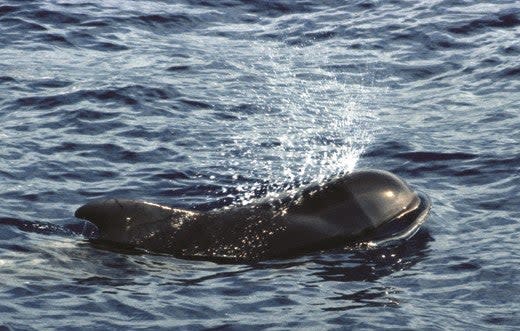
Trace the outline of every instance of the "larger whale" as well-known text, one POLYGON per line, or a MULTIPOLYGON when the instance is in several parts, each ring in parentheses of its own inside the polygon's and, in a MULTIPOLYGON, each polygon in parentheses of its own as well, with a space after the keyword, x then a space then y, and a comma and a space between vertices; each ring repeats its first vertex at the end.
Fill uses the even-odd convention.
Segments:
POLYGON ((386 171, 364 170, 350 173, 319 185, 312 185, 275 202, 263 200, 244 206, 223 208, 205 212, 177 209, 142 201, 114 199, 92 201, 76 210, 75 216, 93 222, 99 229, 99 240, 132 246, 156 252, 162 252, 185 258, 209 259, 256 260, 288 257, 311 251, 351 245, 362 242, 381 242, 411 237, 426 219, 431 206, 427 197, 414 191, 402 179, 386 171))

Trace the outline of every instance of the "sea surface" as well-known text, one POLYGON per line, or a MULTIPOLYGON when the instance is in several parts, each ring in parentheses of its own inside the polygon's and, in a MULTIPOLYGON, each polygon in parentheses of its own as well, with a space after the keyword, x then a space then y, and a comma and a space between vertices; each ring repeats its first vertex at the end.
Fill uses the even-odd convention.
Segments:
POLYGON ((520 328, 520 3, 516 1, 376 1, 231 1, 0 0, 0 330, 134 330, 183 329, 241 330, 274 329, 514 330, 520 328), (317 252, 291 259, 235 264, 185 260, 165 255, 95 246, 88 240, 97 229, 73 217, 75 209, 92 199, 114 197, 141 199, 175 207, 206 210, 232 204, 243 204, 363 167, 393 171, 432 199, 433 207, 429 220, 413 238, 383 247, 317 252))

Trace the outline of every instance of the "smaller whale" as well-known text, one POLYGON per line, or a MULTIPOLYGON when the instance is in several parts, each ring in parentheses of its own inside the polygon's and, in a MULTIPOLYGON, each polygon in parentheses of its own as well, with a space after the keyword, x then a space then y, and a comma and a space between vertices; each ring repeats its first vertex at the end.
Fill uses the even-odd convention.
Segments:
POLYGON ((319 185, 311 185, 290 196, 286 195, 275 201, 260 200, 245 206, 234 206, 203 212, 172 208, 142 201, 114 199, 92 201, 76 210, 75 217, 94 223, 99 229, 98 240, 137 247, 151 251, 172 254, 181 258, 247 261, 289 257, 312 251, 369 242, 381 243, 411 237, 427 218, 431 205, 427 197, 412 190, 402 179, 386 171, 374 170, 364 170, 350 173, 319 185))

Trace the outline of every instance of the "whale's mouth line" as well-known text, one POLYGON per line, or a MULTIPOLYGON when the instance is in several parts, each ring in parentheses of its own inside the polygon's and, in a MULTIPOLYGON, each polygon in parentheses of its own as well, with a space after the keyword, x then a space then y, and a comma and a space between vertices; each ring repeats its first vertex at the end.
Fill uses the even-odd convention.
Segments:
POLYGON ((419 204, 416 208, 394 218, 379 228, 368 238, 364 242, 369 246, 381 246, 408 239, 415 235, 427 218, 431 209, 431 202, 427 195, 418 191, 417 194, 420 200, 419 204))

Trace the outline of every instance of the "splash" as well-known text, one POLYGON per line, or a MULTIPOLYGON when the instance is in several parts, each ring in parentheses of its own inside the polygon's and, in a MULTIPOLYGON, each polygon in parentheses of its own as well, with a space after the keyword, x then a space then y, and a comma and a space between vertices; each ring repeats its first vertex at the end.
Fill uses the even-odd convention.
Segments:
POLYGON ((280 192, 293 192, 304 183, 315 182, 319 183, 328 178, 352 171, 365 148, 370 142, 373 132, 368 126, 376 119, 365 102, 374 98, 374 90, 365 84, 355 84, 326 69, 331 60, 319 45, 299 47, 252 42, 247 57, 229 56, 227 62, 240 72, 240 79, 233 93, 234 101, 249 111, 236 121, 227 123, 227 132, 232 132, 232 140, 221 150, 220 165, 228 170, 236 180, 239 176, 249 180, 238 185, 239 196, 232 197, 240 204, 247 204, 260 195, 276 198, 280 192))

